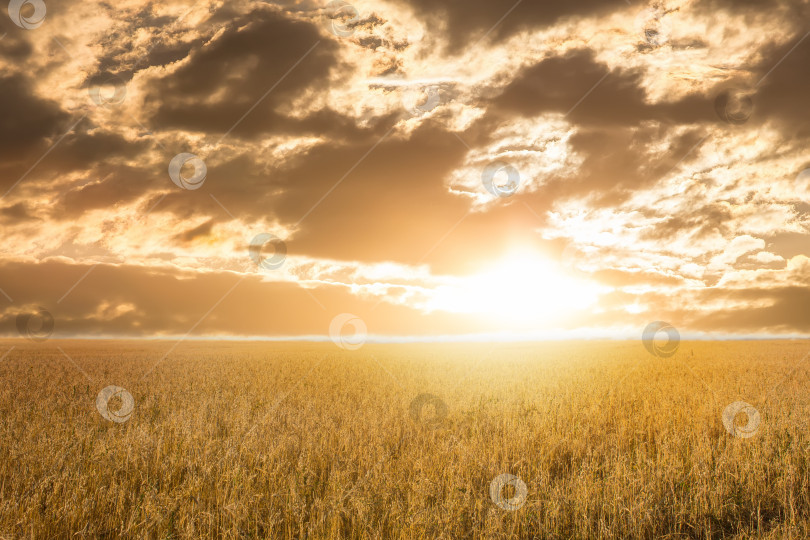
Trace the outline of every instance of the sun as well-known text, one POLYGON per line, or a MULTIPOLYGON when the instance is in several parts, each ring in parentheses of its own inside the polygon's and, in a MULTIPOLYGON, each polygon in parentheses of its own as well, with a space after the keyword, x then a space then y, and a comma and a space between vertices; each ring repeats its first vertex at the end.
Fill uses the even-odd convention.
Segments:
POLYGON ((566 274, 559 264, 529 250, 521 250, 512 252, 473 275, 452 278, 436 289, 431 304, 433 309, 459 313, 474 314, 512 325, 535 325, 539 323, 549 323, 594 305, 602 288, 594 283, 566 274))

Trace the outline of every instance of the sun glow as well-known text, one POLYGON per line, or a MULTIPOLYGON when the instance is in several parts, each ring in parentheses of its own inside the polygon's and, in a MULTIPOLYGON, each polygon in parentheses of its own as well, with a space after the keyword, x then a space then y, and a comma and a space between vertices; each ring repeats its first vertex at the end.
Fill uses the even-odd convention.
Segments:
POLYGON ((434 309, 458 313, 479 314, 498 321, 512 324, 549 322, 594 305, 601 290, 598 285, 566 275, 559 265, 532 252, 521 251, 513 253, 473 275, 453 279, 435 290, 430 306, 434 309))

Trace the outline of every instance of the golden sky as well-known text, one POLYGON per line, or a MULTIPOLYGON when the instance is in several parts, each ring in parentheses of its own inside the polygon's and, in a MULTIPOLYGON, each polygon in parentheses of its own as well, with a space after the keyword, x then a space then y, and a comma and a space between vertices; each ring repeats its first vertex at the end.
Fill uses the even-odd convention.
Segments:
POLYGON ((334 2, 13 0, 1 17, 0 222, 3 234, 0 268, 0 329, 16 336, 18 315, 43 309, 54 317, 54 336, 325 336, 335 318, 347 312, 363 322, 371 336, 634 337, 651 321, 668 321, 685 336, 806 335, 810 309, 810 204, 810 106, 810 1, 701 0, 645 3, 629 0, 540 1, 410 0, 334 2))

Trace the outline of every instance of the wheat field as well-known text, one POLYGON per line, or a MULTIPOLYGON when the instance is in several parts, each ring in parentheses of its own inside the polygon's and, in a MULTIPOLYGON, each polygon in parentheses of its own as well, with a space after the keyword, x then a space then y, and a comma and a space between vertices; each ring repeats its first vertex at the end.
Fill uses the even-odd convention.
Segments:
POLYGON ((474 344, 369 344, 352 352, 328 343, 253 343, 218 341, 49 341, 38 343, 7 340, 1 343, 0 436, 0 535, 5 538, 805 538, 810 536, 810 396, 804 356, 810 349, 807 341, 683 342, 671 358, 654 358, 638 341, 474 344), (747 419, 739 414, 729 430, 722 418, 727 405, 742 401, 751 405, 762 419, 750 436, 735 436, 747 419), (133 403, 120 393, 107 402, 107 420, 97 405, 100 391, 111 385, 127 390, 133 403), (499 490, 498 477, 518 479, 499 490))

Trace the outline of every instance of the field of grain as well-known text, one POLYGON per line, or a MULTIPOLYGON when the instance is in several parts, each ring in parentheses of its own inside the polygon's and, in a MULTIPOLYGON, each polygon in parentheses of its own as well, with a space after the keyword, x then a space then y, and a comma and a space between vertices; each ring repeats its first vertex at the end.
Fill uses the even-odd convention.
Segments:
MULTIPOLYGON (((807 538, 810 534, 810 409, 808 341, 683 342, 671 358, 655 358, 638 342, 584 342, 580 343, 367 345, 353 352, 330 344, 182 342, 94 341, 50 341, 39 343, 8 341, 0 343, 0 367, 0 538, 198 538, 807 538), (741 400, 755 408, 762 420, 749 437, 735 436, 722 421, 723 410, 741 400), (133 395, 131 416, 107 420, 97 408, 98 392, 113 384, 133 395), (494 478, 512 474, 526 487, 513 483, 491 494, 494 478)), ((125 402, 117 395, 107 405, 113 413, 125 402)))

